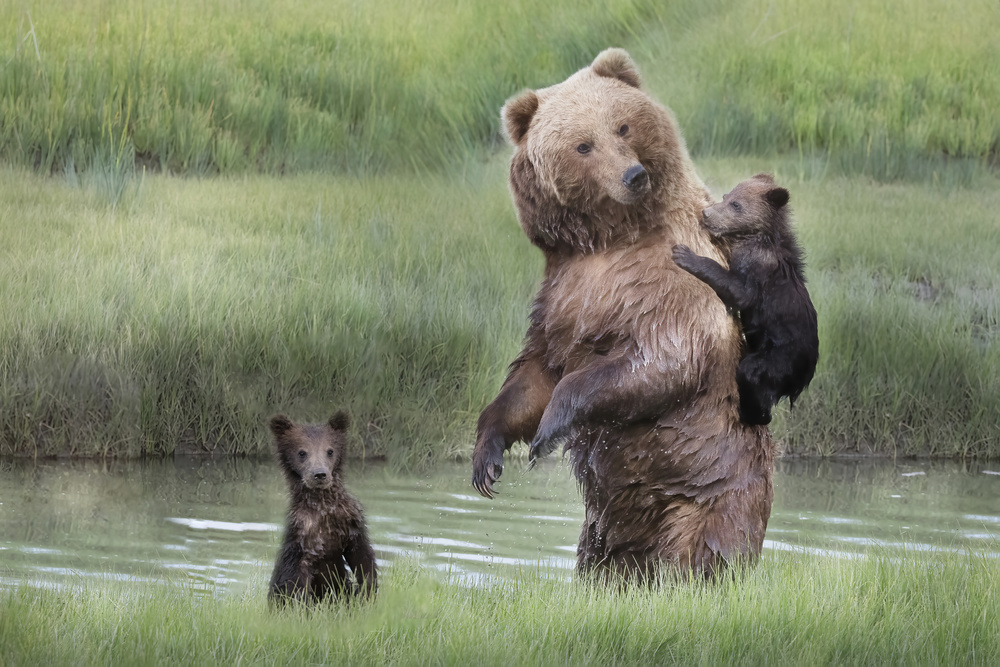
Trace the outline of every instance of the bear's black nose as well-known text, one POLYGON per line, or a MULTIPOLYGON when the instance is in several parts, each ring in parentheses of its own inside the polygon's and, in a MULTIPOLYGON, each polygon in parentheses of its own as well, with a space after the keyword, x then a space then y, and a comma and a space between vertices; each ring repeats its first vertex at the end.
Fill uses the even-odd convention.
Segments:
POLYGON ((648 173, 641 164, 636 164, 627 170, 623 176, 623 184, 631 191, 637 191, 643 189, 646 185, 648 181, 648 173))
POLYGON ((325 480, 328 474, 324 471, 318 471, 313 473, 313 476, 315 480, 325 480))

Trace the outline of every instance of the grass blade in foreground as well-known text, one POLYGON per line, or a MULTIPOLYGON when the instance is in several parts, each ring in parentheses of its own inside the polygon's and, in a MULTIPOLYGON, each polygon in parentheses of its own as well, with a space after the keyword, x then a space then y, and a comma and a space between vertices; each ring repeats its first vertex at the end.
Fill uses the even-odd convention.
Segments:
POLYGON ((1000 574, 995 554, 924 554, 892 550, 872 559, 837 559, 773 553, 749 574, 712 583, 682 583, 659 589, 611 589, 558 580, 549 572, 510 572, 474 590, 439 579, 402 561, 388 570, 375 604, 269 613, 264 602, 264 565, 255 586, 241 597, 202 595, 177 582, 143 589, 116 581, 57 591, 22 587, 0 593, 0 643, 4 648, 6 664, 264 664, 724 664, 995 664, 1000 658, 1000 574))

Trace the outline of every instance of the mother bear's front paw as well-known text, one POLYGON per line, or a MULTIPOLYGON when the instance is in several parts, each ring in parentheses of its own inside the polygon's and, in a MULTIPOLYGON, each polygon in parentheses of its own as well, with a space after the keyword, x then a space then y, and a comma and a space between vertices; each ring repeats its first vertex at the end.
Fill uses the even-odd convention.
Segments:
POLYGON ((544 457, 556 449, 560 441, 564 439, 568 433, 569 429, 569 425, 559 425, 553 424, 551 420, 547 420, 543 418, 538 430, 530 445, 529 452, 529 461, 533 462, 539 458, 544 457))
POLYGON ((503 458, 502 451, 487 453, 481 450, 474 452, 472 485, 480 495, 490 499, 494 498, 495 494, 493 486, 499 479, 503 470, 503 458))

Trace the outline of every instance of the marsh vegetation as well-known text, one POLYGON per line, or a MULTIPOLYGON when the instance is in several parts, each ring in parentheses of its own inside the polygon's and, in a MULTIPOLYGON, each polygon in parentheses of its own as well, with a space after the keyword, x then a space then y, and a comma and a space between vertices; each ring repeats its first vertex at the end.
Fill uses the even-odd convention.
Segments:
POLYGON ((675 110, 702 174, 717 196, 753 172, 772 171, 790 191, 820 324, 821 358, 817 376, 792 413, 779 409, 773 429, 791 453, 999 456, 995 416, 1000 413, 1000 226, 996 225, 1000 83, 990 66, 1000 60, 1000 15, 994 3, 888 3, 863 7, 815 1, 568 3, 380 3, 377 9, 324 3, 194 2, 183 0, 129 6, 56 2, 0 12, 0 109, 0 279, 6 316, 0 322, 0 455, 149 457, 201 451, 256 455, 269 451, 264 419, 275 410, 318 421, 344 406, 355 416, 354 454, 410 467, 469 455, 475 416, 495 392, 520 342, 542 261, 518 228, 505 186, 507 150, 500 139, 498 106, 521 88, 559 81, 609 43, 629 47, 654 95, 675 110))

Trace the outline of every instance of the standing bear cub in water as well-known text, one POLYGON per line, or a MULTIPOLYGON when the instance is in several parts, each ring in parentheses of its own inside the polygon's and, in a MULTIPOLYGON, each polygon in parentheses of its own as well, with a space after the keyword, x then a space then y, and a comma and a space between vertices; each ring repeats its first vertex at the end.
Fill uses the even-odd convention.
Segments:
POLYGON ((718 203, 703 211, 703 225, 730 256, 730 270, 726 269, 712 259, 699 256, 684 245, 673 246, 673 260, 680 266, 710 286, 727 306, 739 311, 748 350, 737 369, 741 419, 747 424, 768 424, 771 420, 771 408, 784 396, 788 396, 791 405, 812 379, 818 358, 817 316, 805 285, 801 252, 790 226, 788 211, 789 192, 777 186, 769 174, 760 174, 740 183, 718 203))
POLYGON ((375 554, 368 536, 362 506, 343 486, 341 476, 345 455, 346 433, 350 418, 343 412, 338 412, 325 424, 316 425, 296 424, 283 415, 274 416, 269 423, 274 436, 279 460, 290 488, 290 502, 284 539, 270 584, 269 599, 270 603, 282 603, 291 598, 313 602, 329 596, 349 597, 359 593, 370 597, 375 591, 377 575, 375 554), (349 578, 348 567, 353 572, 354 582, 349 578))

